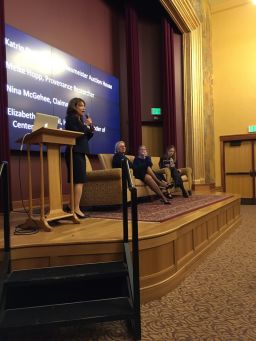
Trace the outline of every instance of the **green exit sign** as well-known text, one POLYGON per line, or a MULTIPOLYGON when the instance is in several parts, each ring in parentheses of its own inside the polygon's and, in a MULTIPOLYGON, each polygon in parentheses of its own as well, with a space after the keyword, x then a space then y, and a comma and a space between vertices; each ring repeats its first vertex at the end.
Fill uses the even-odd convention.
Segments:
POLYGON ((157 115, 157 116, 161 115, 161 108, 151 108, 151 115, 157 115))
POLYGON ((253 133, 256 132, 256 125, 251 125, 249 126, 248 127, 248 131, 249 133, 253 133))

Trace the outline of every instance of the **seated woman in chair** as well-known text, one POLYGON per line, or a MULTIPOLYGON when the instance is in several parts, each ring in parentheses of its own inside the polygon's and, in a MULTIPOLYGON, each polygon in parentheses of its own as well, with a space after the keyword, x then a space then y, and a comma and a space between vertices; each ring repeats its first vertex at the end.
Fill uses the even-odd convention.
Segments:
POLYGON ((152 167, 152 162, 150 156, 147 155, 147 151, 146 147, 142 145, 141 147, 140 145, 138 152, 138 156, 136 156, 133 162, 133 170, 135 178, 142 180, 145 184, 149 186, 161 199, 161 201, 165 204, 171 204, 167 198, 166 198, 162 192, 160 187, 164 188, 165 189, 169 188, 169 184, 165 181, 163 180, 159 180, 153 171, 151 167, 152 167))
POLYGON ((115 153, 112 160, 112 168, 122 168, 122 160, 124 159, 128 160, 129 166, 131 168, 132 168, 132 164, 130 160, 125 156, 126 148, 125 142, 123 141, 118 141, 115 145, 115 153))
POLYGON ((160 158, 159 165, 160 168, 164 168, 166 167, 170 168, 171 172, 171 175, 174 181, 174 186, 177 187, 181 188, 183 196, 184 197, 188 198, 188 194, 185 189, 183 183, 180 172, 179 171, 176 167, 176 151, 174 146, 172 145, 166 149, 166 152, 164 156, 160 158))

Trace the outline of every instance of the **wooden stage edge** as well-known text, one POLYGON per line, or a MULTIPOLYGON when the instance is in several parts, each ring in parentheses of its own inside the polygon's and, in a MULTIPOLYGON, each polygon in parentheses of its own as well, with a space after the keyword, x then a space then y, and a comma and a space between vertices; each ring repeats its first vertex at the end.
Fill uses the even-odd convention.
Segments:
MULTIPOLYGON (((240 196, 234 195, 222 201, 161 223, 157 222, 139 222, 139 239, 141 299, 142 303, 161 297, 175 287, 196 265, 204 256, 231 232, 240 222, 240 196)), ((12 270, 21 269, 101 262, 118 260, 122 259, 123 249, 121 241, 122 231, 122 221, 110 219, 88 218, 78 225, 72 224, 68 221, 54 228, 52 232, 41 231, 33 235, 11 235, 11 250, 12 270)), ((11 217, 12 230, 27 218, 25 214, 12 212, 11 217)), ((4 240, 1 240, 1 249, 4 240)))

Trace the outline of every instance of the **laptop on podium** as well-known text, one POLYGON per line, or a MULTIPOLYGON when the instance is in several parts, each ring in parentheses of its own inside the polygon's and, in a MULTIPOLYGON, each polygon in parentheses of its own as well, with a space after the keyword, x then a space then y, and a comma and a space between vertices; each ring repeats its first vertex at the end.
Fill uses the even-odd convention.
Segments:
POLYGON ((56 129, 57 129, 58 125, 59 117, 57 116, 49 115, 37 112, 36 114, 35 112, 35 117, 33 126, 32 131, 33 132, 43 127, 47 128, 56 129))

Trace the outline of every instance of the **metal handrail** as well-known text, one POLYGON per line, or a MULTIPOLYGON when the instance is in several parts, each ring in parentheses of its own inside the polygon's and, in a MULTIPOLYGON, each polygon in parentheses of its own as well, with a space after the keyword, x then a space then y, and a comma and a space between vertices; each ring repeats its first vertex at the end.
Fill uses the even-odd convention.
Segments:
POLYGON ((128 269, 130 281, 131 290, 133 299, 133 303, 136 317, 136 323, 139 334, 141 333, 140 302, 140 293, 139 270, 139 252, 138 229, 138 224, 137 201, 137 190, 133 183, 129 165, 128 161, 125 157, 122 161, 122 183, 123 205, 123 238, 125 253, 128 269), (132 258, 131 255, 130 250, 128 242, 129 241, 128 234, 128 214, 127 191, 127 186, 131 194, 131 208, 132 230, 132 258))
POLYGON ((2 184, 2 191, 3 205, 4 225, 4 251, 6 252, 10 252, 10 203, 9 182, 9 170, 8 163, 7 161, 3 161, 0 166, 0 177, 2 184))
POLYGON ((2 186, 2 190, 0 194, 3 200, 3 205, 4 227, 4 248, 3 261, 1 265, 0 274, 0 314, 2 314, 4 295, 3 297, 4 287, 4 281, 10 272, 11 271, 10 252, 10 205, 9 182, 9 171, 8 162, 3 161, 0 166, 0 179, 2 186))

